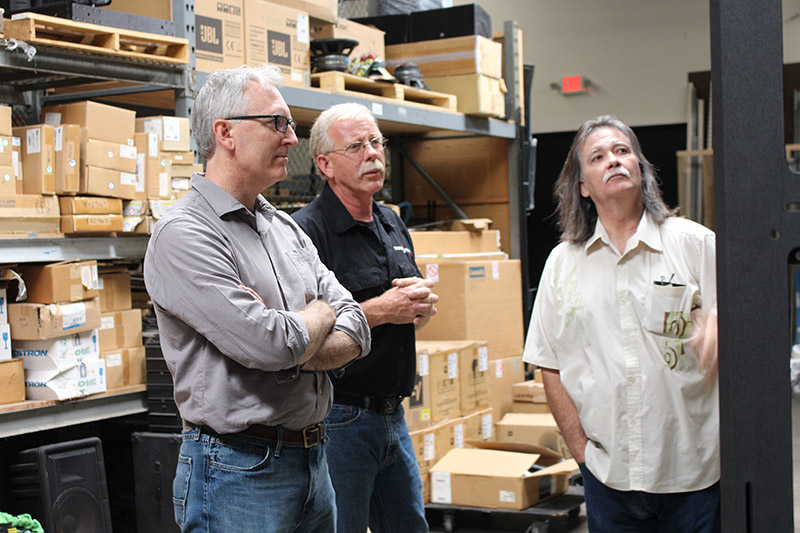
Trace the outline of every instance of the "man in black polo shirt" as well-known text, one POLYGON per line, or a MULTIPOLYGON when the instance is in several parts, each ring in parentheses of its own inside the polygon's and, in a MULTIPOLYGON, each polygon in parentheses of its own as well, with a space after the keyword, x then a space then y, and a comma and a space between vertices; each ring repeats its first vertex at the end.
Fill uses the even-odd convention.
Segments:
POLYGON ((333 106, 319 116, 311 130, 310 145, 311 155, 327 181, 320 196, 293 216, 317 247, 321 259, 362 306, 372 332, 372 349, 369 356, 353 362, 340 377, 334 376, 334 404, 326 422, 330 443, 328 457, 331 476, 337 496, 337 530, 341 533, 363 533, 369 527, 373 533, 395 532, 410 533, 427 531, 420 474, 400 401, 412 392, 416 372, 415 327, 421 327, 435 314, 438 297, 432 290, 434 282, 422 279, 415 262, 410 237, 400 218, 390 209, 375 202, 372 196, 383 188, 385 173, 385 141, 372 114, 361 104, 348 103, 333 106))

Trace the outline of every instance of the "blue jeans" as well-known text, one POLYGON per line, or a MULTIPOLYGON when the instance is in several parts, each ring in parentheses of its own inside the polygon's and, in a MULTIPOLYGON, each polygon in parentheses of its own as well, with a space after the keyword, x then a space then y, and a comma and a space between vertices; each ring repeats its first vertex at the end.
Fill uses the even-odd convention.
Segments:
POLYGON ((311 448, 270 442, 239 435, 215 436, 194 430, 184 431, 173 489, 173 501, 176 521, 183 532, 226 533, 249 531, 280 532, 336 532, 335 497, 326 462, 326 444, 322 442, 311 448))
POLYGON ((391 415, 378 414, 358 407, 334 403, 326 422, 329 437, 328 462, 335 491, 338 515, 337 526, 338 533, 364 533, 368 526, 373 533, 415 533, 428 531, 422 495, 422 486, 419 468, 402 409, 391 415))
POLYGON ((585 465, 579 464, 584 483, 584 491, 589 530, 593 533, 639 532, 644 533, 719 533, 721 530, 719 482, 705 489, 689 492, 657 494, 638 491, 620 491, 607 487, 597 480, 585 465))

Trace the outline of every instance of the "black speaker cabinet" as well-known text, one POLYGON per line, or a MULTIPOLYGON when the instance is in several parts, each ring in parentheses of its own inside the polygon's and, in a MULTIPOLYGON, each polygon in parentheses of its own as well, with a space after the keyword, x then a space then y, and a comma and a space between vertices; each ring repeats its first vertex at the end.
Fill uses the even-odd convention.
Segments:
POLYGON ((182 439, 180 434, 145 432, 135 432, 131 435, 134 466, 134 475, 137 527, 138 533, 180 533, 180 529, 175 522, 172 500, 172 484, 176 469, 182 439))
POLYGON ((11 497, 17 514, 28 513, 39 521, 47 533, 108 533, 112 530, 101 440, 94 437, 85 439, 42 446, 20 452, 10 466, 11 497))

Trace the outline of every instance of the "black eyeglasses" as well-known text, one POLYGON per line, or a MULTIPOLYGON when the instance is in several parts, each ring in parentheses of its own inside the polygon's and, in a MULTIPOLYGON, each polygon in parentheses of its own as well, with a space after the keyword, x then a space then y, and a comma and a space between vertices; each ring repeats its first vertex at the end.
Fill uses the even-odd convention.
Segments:
POLYGON ((247 115, 226 117, 225 120, 248 120, 271 119, 274 124, 277 131, 284 134, 290 126, 294 132, 296 129, 296 121, 283 115, 277 114, 266 114, 264 115, 247 115))
POLYGON ((386 146, 388 139, 382 136, 377 136, 366 142, 358 141, 352 143, 343 148, 329 151, 324 153, 343 152, 350 155, 359 154, 368 144, 375 150, 381 150, 386 146))

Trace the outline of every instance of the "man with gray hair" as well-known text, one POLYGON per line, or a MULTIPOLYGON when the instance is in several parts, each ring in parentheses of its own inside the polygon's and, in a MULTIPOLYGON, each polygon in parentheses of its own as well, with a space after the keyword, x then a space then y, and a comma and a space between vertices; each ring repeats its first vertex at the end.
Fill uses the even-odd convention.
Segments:
POLYGON ((376 202, 372 197, 383 188, 385 173, 384 138, 373 115, 362 104, 349 103, 333 106, 318 117, 311 130, 310 152, 326 181, 320 196, 293 216, 314 242, 322 260, 361 304, 372 330, 372 349, 370 355, 353 363, 344 375, 334 378, 334 404, 326 422, 330 435, 329 464, 336 495, 338 515, 337 529, 341 533, 363 533, 369 527, 373 533, 412 533, 428 531, 424 510, 420 472, 400 402, 413 391, 416 373, 415 327, 422 327, 436 311, 437 295, 432 292, 433 281, 423 279, 415 263, 411 238, 401 220, 391 209, 376 202))
POLYGON ((720 528, 718 392, 716 373, 715 320, 706 320, 705 343, 695 340, 691 322, 714 316, 716 301, 715 233, 694 222, 676 217, 663 202, 653 166, 648 162, 632 129, 614 116, 602 116, 584 123, 577 132, 554 190, 562 242, 550 253, 539 284, 522 359, 541 368, 548 402, 573 457, 578 461, 583 475, 589 530, 595 532, 639 531, 719 532, 720 528))
POLYGON ((200 155, 207 160, 206 172, 192 175, 191 189, 156 225, 144 260, 145 282, 156 312, 162 351, 174 381, 174 397, 184 423, 183 439, 173 486, 174 518, 183 531, 201 532, 258 531, 283 532, 335 532, 335 497, 327 466, 324 419, 332 404, 332 387, 327 372, 340 368, 370 351, 370 335, 367 321, 359 305, 321 262, 312 243, 289 216, 270 205, 259 192, 285 178, 289 148, 297 143, 289 108, 279 92, 281 74, 275 66, 216 70, 200 89, 193 110, 193 133, 200 155))

